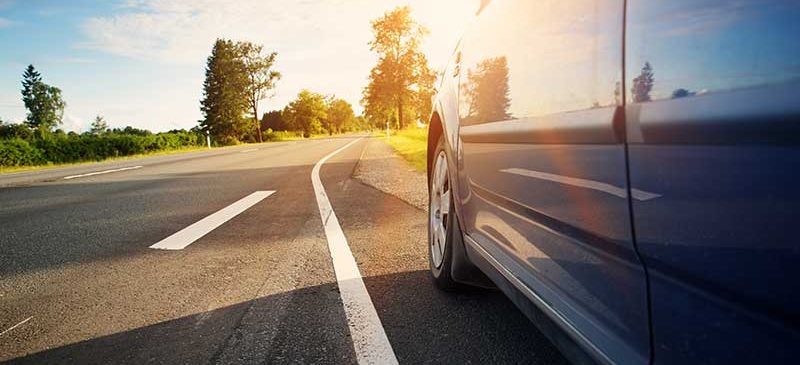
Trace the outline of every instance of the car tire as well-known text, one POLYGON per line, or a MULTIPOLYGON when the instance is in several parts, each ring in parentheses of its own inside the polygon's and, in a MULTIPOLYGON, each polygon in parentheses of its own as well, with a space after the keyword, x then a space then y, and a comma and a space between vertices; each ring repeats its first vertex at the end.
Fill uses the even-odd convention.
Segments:
POLYGON ((429 180, 428 231, 428 256, 431 275, 434 282, 440 289, 451 291, 460 291, 467 287, 455 281, 452 277, 452 269, 454 257, 452 248, 456 244, 462 244, 462 234, 455 211, 452 191, 450 187, 450 176, 447 156, 444 147, 444 139, 440 137, 431 162, 431 172, 429 180))

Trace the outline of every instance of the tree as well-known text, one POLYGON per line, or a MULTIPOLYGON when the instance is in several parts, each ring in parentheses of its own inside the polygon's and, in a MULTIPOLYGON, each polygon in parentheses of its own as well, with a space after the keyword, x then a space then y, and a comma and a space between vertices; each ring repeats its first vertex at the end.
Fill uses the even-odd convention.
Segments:
POLYGON ((33 65, 29 65, 23 73, 22 88, 21 92, 23 102, 28 111, 26 123, 32 128, 38 129, 41 131, 50 131, 55 127, 62 123, 64 110, 66 104, 62 98, 60 89, 56 87, 45 84, 42 80, 40 73, 36 71, 33 65))
POLYGON ((378 54, 379 58, 377 65, 370 72, 369 83, 364 89, 362 102, 367 116, 372 120, 389 119, 395 114, 398 128, 404 128, 406 124, 406 114, 410 109, 420 115, 420 106, 426 107, 423 94, 432 92, 435 77, 428 67, 427 59, 420 49, 421 41, 428 31, 411 18, 411 9, 407 6, 396 8, 371 22, 374 39, 369 43, 370 49, 378 54))
POLYGON ((260 127, 264 130, 271 129, 274 131, 283 131, 290 130, 282 114, 282 110, 272 110, 274 111, 266 112, 262 117, 261 122, 262 126, 260 127))
POLYGON ((650 93, 654 85, 654 75, 653 70, 649 62, 645 62, 645 64, 641 71, 640 75, 634 78, 631 93, 632 93, 634 102, 647 102, 651 101, 650 93))
POLYGON ((416 115, 418 119, 427 123, 432 111, 432 100, 436 92, 434 85, 437 79, 436 72, 426 67, 421 72, 419 76, 418 89, 416 96, 416 115))
POLYGON ((289 103, 283 111, 283 116, 291 130, 302 131, 304 136, 308 137, 313 134, 323 132, 322 123, 327 117, 327 104, 326 99, 323 95, 306 90, 302 90, 298 95, 296 99, 289 103))
POLYGON ((692 96, 696 95, 696 93, 683 88, 680 88, 673 91, 671 97, 673 99, 692 96))
POLYGON ((23 124, 10 123, 6 123, 0 120, 0 139, 5 139, 18 138, 22 139, 29 140, 33 138, 33 133, 27 125, 23 124))
POLYGON ((258 103, 269 96, 268 92, 275 87, 275 82, 280 79, 281 75, 280 73, 271 69, 278 53, 274 52, 266 55, 263 54, 263 46, 254 44, 249 42, 245 42, 238 45, 239 52, 248 81, 246 88, 246 99, 252 112, 253 120, 257 130, 257 138, 259 142, 263 142, 262 137, 261 126, 258 119, 258 103))
POLYGON ((475 68, 468 70, 464 94, 469 110, 465 119, 465 124, 470 124, 474 122, 487 122, 507 120, 511 118, 508 108, 511 104, 509 86, 509 70, 506 57, 489 58, 479 62, 475 68))
POLYGON ((224 143, 235 143, 244 138, 246 123, 244 116, 245 112, 248 108, 247 99, 247 86, 249 82, 239 55, 239 47, 233 41, 222 39, 217 39, 207 60, 205 76, 203 98, 201 102, 201 109, 205 117, 201 123, 203 129, 210 132, 216 140, 224 143))
POLYGON ((90 133, 94 135, 100 135, 105 134, 108 130, 109 129, 107 124, 103 117, 99 115, 97 115, 92 123, 90 127, 90 133))
POLYGON ((339 133, 350 130, 355 122, 355 116, 351 104, 342 99, 333 99, 330 103, 328 109, 328 116, 326 120, 326 126, 330 134, 339 133))
MULTIPOLYGON (((117 134, 122 134, 142 136, 148 136, 154 134, 148 130, 136 128, 131 126, 127 126, 121 129, 117 128, 112 129, 111 132, 117 134)), ((193 129, 194 132, 200 133, 200 131, 194 131, 194 127, 193 129)))

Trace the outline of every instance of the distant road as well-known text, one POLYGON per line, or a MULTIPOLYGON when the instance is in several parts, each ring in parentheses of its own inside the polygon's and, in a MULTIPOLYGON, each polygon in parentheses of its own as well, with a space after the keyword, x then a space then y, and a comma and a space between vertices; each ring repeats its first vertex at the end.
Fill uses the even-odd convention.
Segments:
POLYGON ((368 355, 393 356, 401 363, 563 363, 563 358, 507 299, 497 292, 453 295, 435 290, 427 274, 426 213, 350 178, 367 139, 336 138, 267 144, 0 175, 0 281, 0 362, 27 364, 69 363, 102 364, 354 363, 368 355), (320 216, 320 197, 312 184, 312 168, 324 157, 340 149, 319 167, 319 179, 347 246, 330 246, 329 217, 320 216), (362 329, 374 329, 384 334, 388 347, 353 344, 362 329), (354 319, 345 309, 343 301, 351 306, 371 303, 375 322, 367 315, 354 319), (350 249, 352 267, 333 260, 330 253, 344 254, 343 247, 350 249), (350 286, 360 280, 364 291, 350 286), (355 268, 360 277, 345 271, 355 268))

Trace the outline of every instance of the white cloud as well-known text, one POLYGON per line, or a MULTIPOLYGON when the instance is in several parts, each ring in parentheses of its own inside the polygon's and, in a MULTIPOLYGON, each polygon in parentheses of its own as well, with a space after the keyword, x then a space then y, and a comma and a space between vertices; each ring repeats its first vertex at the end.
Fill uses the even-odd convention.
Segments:
POLYGON ((62 124, 58 128, 68 131, 74 131, 80 133, 88 130, 90 126, 91 122, 88 120, 77 116, 68 112, 66 112, 62 120, 62 124))
MULTIPOLYGON (((196 80, 191 80, 192 85, 200 85, 202 81, 202 69, 214 40, 219 37, 257 42, 279 53, 276 67, 284 76, 278 85, 276 97, 261 108, 280 108, 304 88, 345 98, 359 110, 358 102, 369 71, 375 60, 366 43, 371 39, 370 21, 396 6, 410 4, 414 12, 413 16, 432 31, 424 47, 434 69, 442 67, 463 27, 477 8, 479 0, 408 0, 314 0, 292 1, 243 0, 237 1, 188 0, 127 0, 118 7, 118 14, 106 17, 92 17, 81 25, 86 38, 79 46, 145 62, 179 65, 196 69, 196 80)), ((197 106, 185 111, 190 120, 197 115, 197 106)), ((197 94, 185 95, 196 105, 197 94)))

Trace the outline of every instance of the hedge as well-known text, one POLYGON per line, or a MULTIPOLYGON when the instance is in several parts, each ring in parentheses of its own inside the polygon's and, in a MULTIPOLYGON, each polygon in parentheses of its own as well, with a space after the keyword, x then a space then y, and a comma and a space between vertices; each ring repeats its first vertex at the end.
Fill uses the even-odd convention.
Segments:
POLYGON ((97 161, 112 157, 127 156, 137 154, 196 146, 202 146, 204 142, 203 136, 190 132, 173 132, 145 136, 125 134, 87 135, 65 135, 54 134, 41 138, 26 141, 18 138, 0 139, 0 166, 26 166, 53 163, 67 163, 87 161, 97 161))
POLYGON ((0 166, 21 166, 42 164, 46 162, 45 158, 40 150, 30 145, 27 141, 17 138, 0 140, 0 166))

